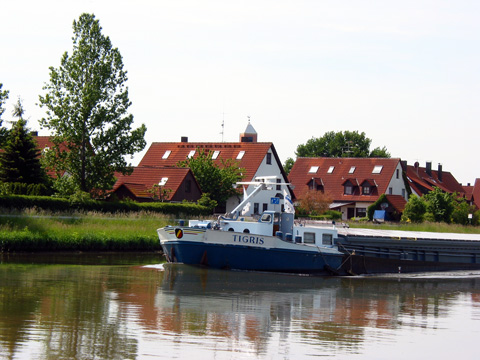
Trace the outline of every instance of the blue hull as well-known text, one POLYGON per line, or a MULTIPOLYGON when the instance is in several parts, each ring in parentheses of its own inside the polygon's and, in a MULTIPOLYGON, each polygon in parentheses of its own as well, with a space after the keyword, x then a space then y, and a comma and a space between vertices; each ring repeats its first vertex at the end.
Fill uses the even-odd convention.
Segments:
POLYGON ((209 244, 183 241, 179 242, 171 242, 162 244, 164 252, 169 262, 205 266, 220 269, 227 269, 305 274, 326 275, 336 274, 342 263, 342 255, 325 254, 279 249, 254 248, 245 246, 209 244))

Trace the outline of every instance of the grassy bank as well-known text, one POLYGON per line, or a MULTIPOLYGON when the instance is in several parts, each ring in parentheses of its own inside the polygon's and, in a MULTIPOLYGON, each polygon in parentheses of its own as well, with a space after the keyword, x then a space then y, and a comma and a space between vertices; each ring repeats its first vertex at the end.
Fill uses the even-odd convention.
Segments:
POLYGON ((156 229, 165 225, 175 223, 175 219, 154 213, 107 214, 97 213, 74 213, 65 215, 51 214, 45 212, 28 211, 20 213, 6 213, 0 214, 0 252, 21 252, 80 251, 84 252, 93 251, 157 251, 161 250, 157 236, 156 229))

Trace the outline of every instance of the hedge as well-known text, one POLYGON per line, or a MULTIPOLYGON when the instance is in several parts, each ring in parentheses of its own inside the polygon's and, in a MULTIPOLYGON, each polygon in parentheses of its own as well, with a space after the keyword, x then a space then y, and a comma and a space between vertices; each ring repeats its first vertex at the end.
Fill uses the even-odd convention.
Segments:
POLYGON ((96 200, 92 200, 77 202, 73 202, 67 199, 44 196, 35 196, 12 195, 8 196, 0 196, 0 207, 19 210, 33 208, 55 212, 84 211, 94 211, 111 213, 122 212, 137 212, 141 211, 154 212, 170 215, 201 216, 206 216, 211 215, 211 209, 204 206, 192 203, 177 203, 155 202, 144 203, 130 202, 113 202, 96 200))

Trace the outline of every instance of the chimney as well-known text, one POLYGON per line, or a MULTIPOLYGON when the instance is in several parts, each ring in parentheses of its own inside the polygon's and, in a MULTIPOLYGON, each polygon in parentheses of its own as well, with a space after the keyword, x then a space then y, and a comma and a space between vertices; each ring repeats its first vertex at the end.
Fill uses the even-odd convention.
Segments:
POLYGON ((414 164, 415 171, 418 177, 419 174, 419 163, 418 161, 414 163, 414 164))
POLYGON ((432 163, 430 162, 426 162, 426 172, 429 177, 433 176, 432 175, 432 163))
POLYGON ((181 142, 184 143, 188 143, 188 137, 184 136, 181 137, 181 142))
POLYGON ((438 167, 438 172, 437 177, 438 175, 438 179, 441 183, 443 180, 443 170, 442 172, 443 168, 442 166, 439 162, 438 167))
POLYGON ((406 171, 407 167, 407 162, 406 160, 402 160, 401 162, 401 166, 403 171, 406 171))

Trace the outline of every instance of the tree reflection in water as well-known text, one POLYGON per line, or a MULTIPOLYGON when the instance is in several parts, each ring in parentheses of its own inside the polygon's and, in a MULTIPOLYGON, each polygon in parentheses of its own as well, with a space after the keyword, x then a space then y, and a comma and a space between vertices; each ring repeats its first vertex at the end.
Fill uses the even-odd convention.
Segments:
POLYGON ((143 266, 137 263, 116 265, 31 264, 24 262, 4 262, 0 267, 0 358, 34 357, 48 359, 100 359, 164 357, 231 358, 233 353, 267 358, 324 355, 340 358, 349 354, 362 354, 368 342, 388 347, 388 337, 418 329, 434 334, 440 331, 442 321, 456 315, 460 305, 467 309, 472 321, 480 321, 480 274, 443 274, 439 276, 394 276, 351 278, 312 277, 212 270, 179 265, 143 266))

